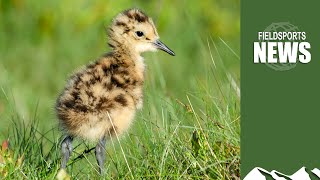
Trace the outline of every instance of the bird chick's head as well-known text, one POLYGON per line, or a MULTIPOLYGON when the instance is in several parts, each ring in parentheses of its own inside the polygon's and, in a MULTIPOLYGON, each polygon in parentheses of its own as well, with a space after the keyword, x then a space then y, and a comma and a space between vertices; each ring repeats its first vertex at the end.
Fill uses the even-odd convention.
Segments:
POLYGON ((146 51, 155 51, 158 49, 162 50, 173 56, 175 55, 173 51, 169 49, 166 45, 159 40, 159 36, 156 29, 154 24, 151 18, 149 18, 146 14, 141 11, 137 9, 130 9, 121 13, 114 18, 108 32, 109 40, 109 46, 115 50, 120 49, 132 51, 139 54, 146 51))

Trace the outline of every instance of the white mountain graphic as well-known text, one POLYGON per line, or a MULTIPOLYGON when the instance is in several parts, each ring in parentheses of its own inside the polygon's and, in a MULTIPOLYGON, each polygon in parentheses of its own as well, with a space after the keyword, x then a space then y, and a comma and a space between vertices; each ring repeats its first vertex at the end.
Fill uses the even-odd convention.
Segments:
MULTIPOLYGON (((309 175, 306 171, 306 167, 303 167, 296 172, 292 175, 290 176, 273 170, 270 172, 262 168, 258 167, 255 168, 249 172, 243 180, 265 180, 267 179, 265 175, 264 174, 270 175, 274 180, 311 180, 310 176, 309 175)), ((320 170, 316 168, 311 171, 311 172, 319 178, 320 178, 320 170)))

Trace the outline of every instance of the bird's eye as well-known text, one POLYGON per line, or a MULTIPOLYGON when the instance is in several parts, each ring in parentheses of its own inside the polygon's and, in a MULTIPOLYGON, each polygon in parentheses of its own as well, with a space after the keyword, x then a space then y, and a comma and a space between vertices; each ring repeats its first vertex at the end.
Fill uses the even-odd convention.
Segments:
POLYGON ((141 37, 145 34, 144 33, 140 31, 136 31, 136 35, 139 37, 141 37))

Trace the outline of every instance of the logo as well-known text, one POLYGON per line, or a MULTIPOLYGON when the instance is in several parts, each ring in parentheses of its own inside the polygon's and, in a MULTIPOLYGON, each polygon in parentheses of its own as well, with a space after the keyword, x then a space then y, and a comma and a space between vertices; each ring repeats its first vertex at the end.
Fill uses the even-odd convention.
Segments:
POLYGON ((305 64, 309 63, 311 60, 311 55, 310 51, 311 47, 310 43, 305 40, 307 40, 307 36, 306 32, 300 31, 297 26, 292 25, 288 22, 281 22, 277 23, 273 23, 267 27, 264 31, 257 33, 257 40, 259 41, 254 42, 254 64, 265 64, 269 67, 277 71, 284 71, 289 70, 295 67, 298 63, 305 64))
MULTIPOLYGON (((306 167, 303 167, 293 174, 289 176, 277 171, 273 170, 270 172, 262 168, 258 167, 256 167, 249 172, 244 179, 245 180, 265 180, 269 178, 270 179, 271 178, 275 180, 288 180, 286 179, 295 180, 311 180, 310 175, 307 171, 306 167)), ((320 170, 316 168, 315 168, 309 172, 313 174, 317 177, 320 178, 320 170)))

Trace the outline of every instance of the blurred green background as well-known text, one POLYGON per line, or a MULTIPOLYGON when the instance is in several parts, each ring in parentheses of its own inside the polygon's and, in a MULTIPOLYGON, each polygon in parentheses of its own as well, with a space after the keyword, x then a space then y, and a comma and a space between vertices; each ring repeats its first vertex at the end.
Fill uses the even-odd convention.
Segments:
MULTIPOLYGON (((239 0, 212 0, 194 1, 180 0, 136 1, 116 1, 100 0, 96 1, 74 0, 57 1, 53 0, 44 1, 36 0, 2 0, 0 4, 0 85, 1 89, 0 98, 0 131, 2 135, 6 135, 13 107, 21 118, 26 120, 34 118, 35 114, 40 121, 40 128, 49 129, 57 124, 53 109, 55 99, 64 86, 66 78, 76 69, 99 57, 104 52, 109 51, 105 30, 108 26, 113 16, 125 9, 135 7, 140 8, 153 18, 161 38, 169 47, 175 51, 176 56, 172 57, 162 52, 145 54, 147 69, 147 86, 155 86, 166 96, 180 99, 185 98, 186 92, 193 92, 198 82, 206 80, 208 75, 203 69, 213 62, 207 59, 211 56, 208 46, 210 42, 218 42, 212 45, 211 49, 224 45, 220 38, 235 52, 239 52, 239 33, 240 29, 239 10, 239 0)), ((239 60, 227 57, 231 54, 229 48, 223 47, 219 52, 223 60, 223 67, 232 74, 234 79, 239 80, 239 60)))

